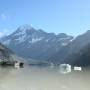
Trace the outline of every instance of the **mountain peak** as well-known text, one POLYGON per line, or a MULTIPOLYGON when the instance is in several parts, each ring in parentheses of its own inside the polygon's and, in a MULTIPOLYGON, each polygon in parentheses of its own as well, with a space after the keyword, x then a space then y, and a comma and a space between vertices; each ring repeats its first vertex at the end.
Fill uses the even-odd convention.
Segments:
POLYGON ((15 32, 12 34, 17 35, 24 35, 29 31, 30 32, 31 31, 35 31, 35 30, 32 26, 32 25, 25 24, 20 26, 19 26, 15 32))
POLYGON ((22 30, 29 30, 33 28, 32 25, 31 25, 26 24, 21 26, 17 29, 22 30))

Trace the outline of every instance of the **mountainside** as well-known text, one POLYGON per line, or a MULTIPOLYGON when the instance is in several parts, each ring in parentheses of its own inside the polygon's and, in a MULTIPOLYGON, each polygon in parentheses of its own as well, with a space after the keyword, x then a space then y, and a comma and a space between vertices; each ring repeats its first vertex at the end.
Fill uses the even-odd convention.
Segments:
POLYGON ((3 61, 14 61, 14 53, 6 47, 0 43, 0 62, 3 61))
MULTIPOLYGON (((88 45, 79 51, 79 52, 72 55, 71 58, 67 58, 71 61, 70 64, 76 66, 81 66, 85 67, 89 66, 90 68, 90 44, 88 45)), ((69 62, 68 61, 68 63, 69 63, 69 62)))
MULTIPOLYGON (((65 63, 69 63, 74 62, 75 56, 77 56, 77 54, 79 54, 81 50, 89 44, 90 44, 90 31, 88 30, 87 32, 81 35, 76 38, 70 43, 66 46, 62 48, 54 55, 48 59, 50 63, 51 62, 52 62, 56 64, 65 63)), ((81 61, 82 61, 82 60, 81 59, 81 61)))
POLYGON ((61 33, 57 35, 56 35, 53 33, 48 33, 42 30, 41 29, 37 30, 34 28, 28 25, 23 25, 25 26, 21 26, 13 33, 12 34, 2 38, 1 41, 4 45, 7 45, 7 47, 14 51, 17 55, 25 58, 30 58, 39 60, 43 60, 47 59, 53 55, 64 46, 68 45, 71 41, 74 38, 71 36, 67 35, 63 33, 61 33))

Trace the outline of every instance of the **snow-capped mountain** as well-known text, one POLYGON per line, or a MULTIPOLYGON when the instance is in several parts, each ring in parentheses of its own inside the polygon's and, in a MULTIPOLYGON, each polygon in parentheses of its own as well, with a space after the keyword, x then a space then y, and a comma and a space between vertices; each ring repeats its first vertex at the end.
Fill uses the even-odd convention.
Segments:
POLYGON ((12 34, 5 37, 1 38, 1 42, 6 45, 7 45, 7 47, 14 51, 17 55, 25 58, 30 58, 34 59, 43 60, 48 58, 57 52, 58 52, 58 50, 62 48, 64 46, 68 45, 70 41, 74 38, 71 36, 67 35, 63 33, 61 33, 57 35, 53 33, 48 33, 44 31, 41 29, 37 30, 29 25, 25 25, 21 26, 14 32, 12 34))

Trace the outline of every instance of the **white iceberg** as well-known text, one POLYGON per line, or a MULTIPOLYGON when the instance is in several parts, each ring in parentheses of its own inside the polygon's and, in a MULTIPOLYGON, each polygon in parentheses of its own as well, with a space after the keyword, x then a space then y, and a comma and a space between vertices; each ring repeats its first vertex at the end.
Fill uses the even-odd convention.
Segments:
POLYGON ((71 65, 67 64, 60 64, 60 72, 65 74, 66 73, 72 72, 71 71, 71 65))
POLYGON ((81 71, 83 69, 80 67, 74 66, 74 70, 77 71, 81 71))

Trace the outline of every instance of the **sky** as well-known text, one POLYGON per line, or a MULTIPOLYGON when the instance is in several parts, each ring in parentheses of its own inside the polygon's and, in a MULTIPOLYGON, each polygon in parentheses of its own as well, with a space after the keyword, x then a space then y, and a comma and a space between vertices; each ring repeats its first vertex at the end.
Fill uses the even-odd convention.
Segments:
POLYGON ((33 26, 34 28, 39 29, 39 28, 45 30, 47 32, 55 32, 56 34, 59 33, 65 33, 76 36, 85 32, 88 30, 90 30, 90 0, 0 0, 0 36, 2 36, 6 34, 9 34, 16 30, 19 26, 26 24, 29 24, 33 26))

